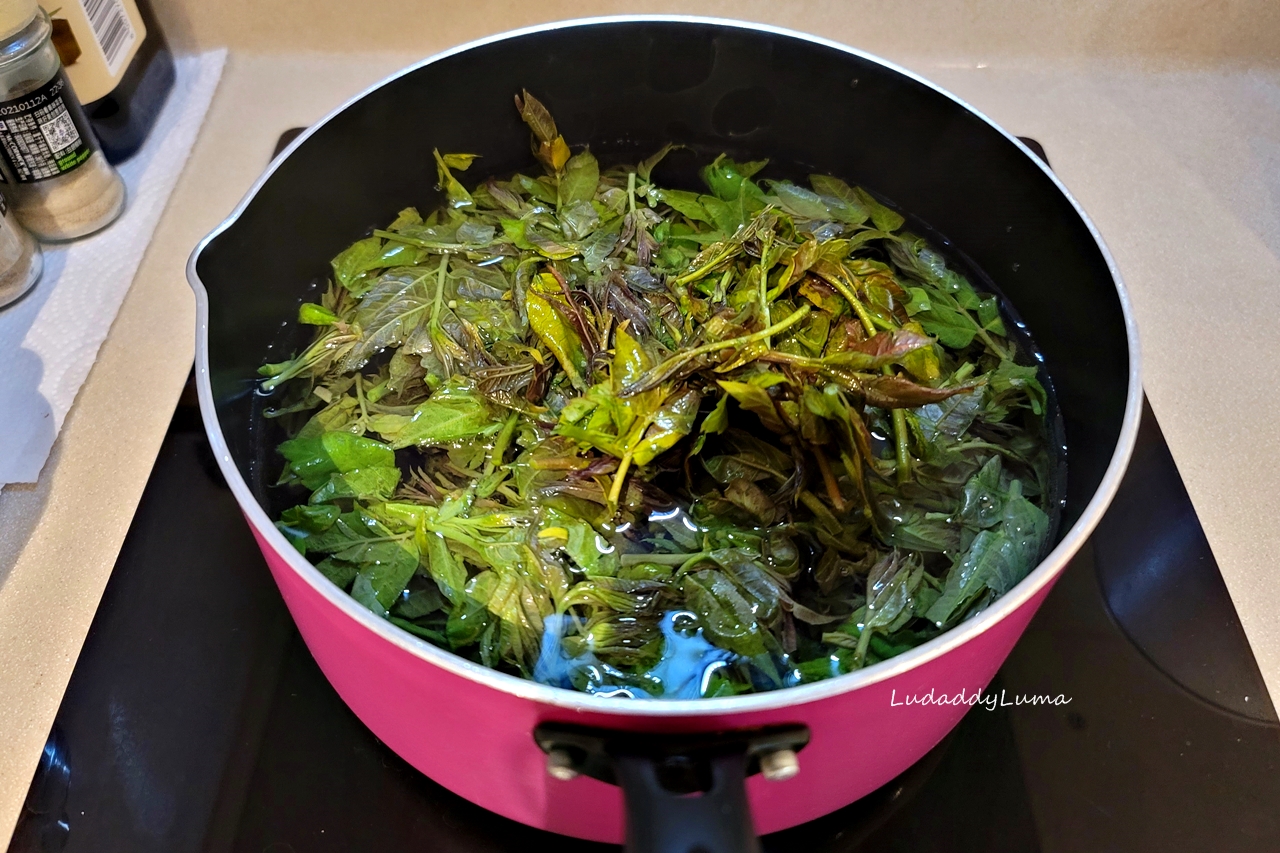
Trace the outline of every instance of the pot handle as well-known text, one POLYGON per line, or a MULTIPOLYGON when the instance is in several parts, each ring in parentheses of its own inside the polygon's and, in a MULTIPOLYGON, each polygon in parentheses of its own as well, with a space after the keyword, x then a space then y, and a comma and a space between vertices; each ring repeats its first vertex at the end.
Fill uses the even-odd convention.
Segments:
POLYGON ((635 853, 760 853, 760 844, 753 828, 744 780, 757 771, 772 781, 786 781, 799 771, 797 754, 810 740, 807 726, 795 725, 740 731, 675 735, 618 731, 544 722, 534 732, 536 742, 547 755, 547 772, 563 781, 583 774, 622 787, 626 808, 626 850, 635 853))

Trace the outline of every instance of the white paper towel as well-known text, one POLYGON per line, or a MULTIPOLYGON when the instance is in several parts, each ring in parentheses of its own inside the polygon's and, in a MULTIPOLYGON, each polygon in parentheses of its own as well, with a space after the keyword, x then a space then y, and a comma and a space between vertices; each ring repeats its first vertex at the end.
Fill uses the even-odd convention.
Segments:
POLYGON ((100 233, 78 241, 44 249, 43 279, 20 302, 0 311, 0 484, 35 482, 60 429, 131 284, 160 217, 188 157, 221 75, 227 52, 222 50, 176 59, 176 77, 173 90, 146 143, 136 155, 119 168, 128 190, 127 208, 117 221, 100 233))

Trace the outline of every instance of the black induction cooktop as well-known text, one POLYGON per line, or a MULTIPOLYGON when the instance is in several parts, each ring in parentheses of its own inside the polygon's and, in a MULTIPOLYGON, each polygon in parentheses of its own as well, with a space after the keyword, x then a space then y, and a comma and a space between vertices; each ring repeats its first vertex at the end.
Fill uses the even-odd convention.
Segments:
MULTIPOLYGON (((259 552, 213 459, 190 387, 177 411, 65 695, 9 853, 103 851, 138 853, 351 853, 355 851, 525 851, 552 844, 562 853, 615 849, 550 835, 490 814, 432 783, 391 752, 358 721, 329 686, 295 630, 259 552)), ((1150 407, 1146 407, 1135 456, 1111 510, 1044 603, 988 693, 1065 695, 1072 700, 1063 706, 975 707, 937 748, 892 783, 833 815, 764 839, 766 851, 1060 852, 1280 851, 1280 726, 1211 553, 1150 407)))

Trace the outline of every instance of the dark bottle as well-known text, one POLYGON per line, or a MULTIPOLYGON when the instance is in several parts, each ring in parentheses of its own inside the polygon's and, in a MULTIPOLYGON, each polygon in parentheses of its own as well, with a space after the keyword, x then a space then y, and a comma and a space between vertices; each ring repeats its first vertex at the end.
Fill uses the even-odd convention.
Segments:
POLYGON ((40 0, 47 7, 52 7, 53 40, 73 87, 109 162, 119 164, 136 153, 148 136, 172 88, 175 75, 174 60, 147 0, 40 0))

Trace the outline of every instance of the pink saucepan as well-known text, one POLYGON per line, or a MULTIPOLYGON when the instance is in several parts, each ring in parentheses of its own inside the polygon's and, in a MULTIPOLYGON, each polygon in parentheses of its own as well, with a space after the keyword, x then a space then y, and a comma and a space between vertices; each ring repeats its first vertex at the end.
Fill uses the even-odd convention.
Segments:
POLYGON ((278 156, 227 220, 199 244, 187 269, 199 306, 196 365, 201 407, 215 453, 311 653, 342 698, 377 736, 431 779, 489 810, 557 833, 663 851, 755 849, 755 832, 768 833, 816 818, 862 797, 900 774, 939 742, 969 708, 964 702, 902 705, 904 696, 971 697, 988 684, 1069 560, 1089 535, 1113 496, 1133 446, 1140 412, 1139 350, 1129 302, 1111 258, 1090 221, 1043 161, 1012 136, 960 100, 901 68, 837 43, 759 25, 684 17, 579 20, 516 32, 453 49, 398 73, 328 115, 278 156), (852 674, 770 693, 700 700, 601 698, 534 683, 481 667, 401 631, 339 590, 292 548, 272 524, 278 434, 262 416, 254 371, 299 343, 287 321, 327 272, 327 259, 405 206, 429 207, 438 197, 431 149, 474 151, 494 175, 526 165, 529 145, 510 98, 525 87, 549 105, 567 138, 589 144, 600 159, 633 162, 672 140, 704 152, 763 158, 856 181, 936 229, 1007 296, 1038 343, 1056 393, 1068 455, 1062 519, 1052 551, 1027 578, 981 613, 918 649, 852 674))

